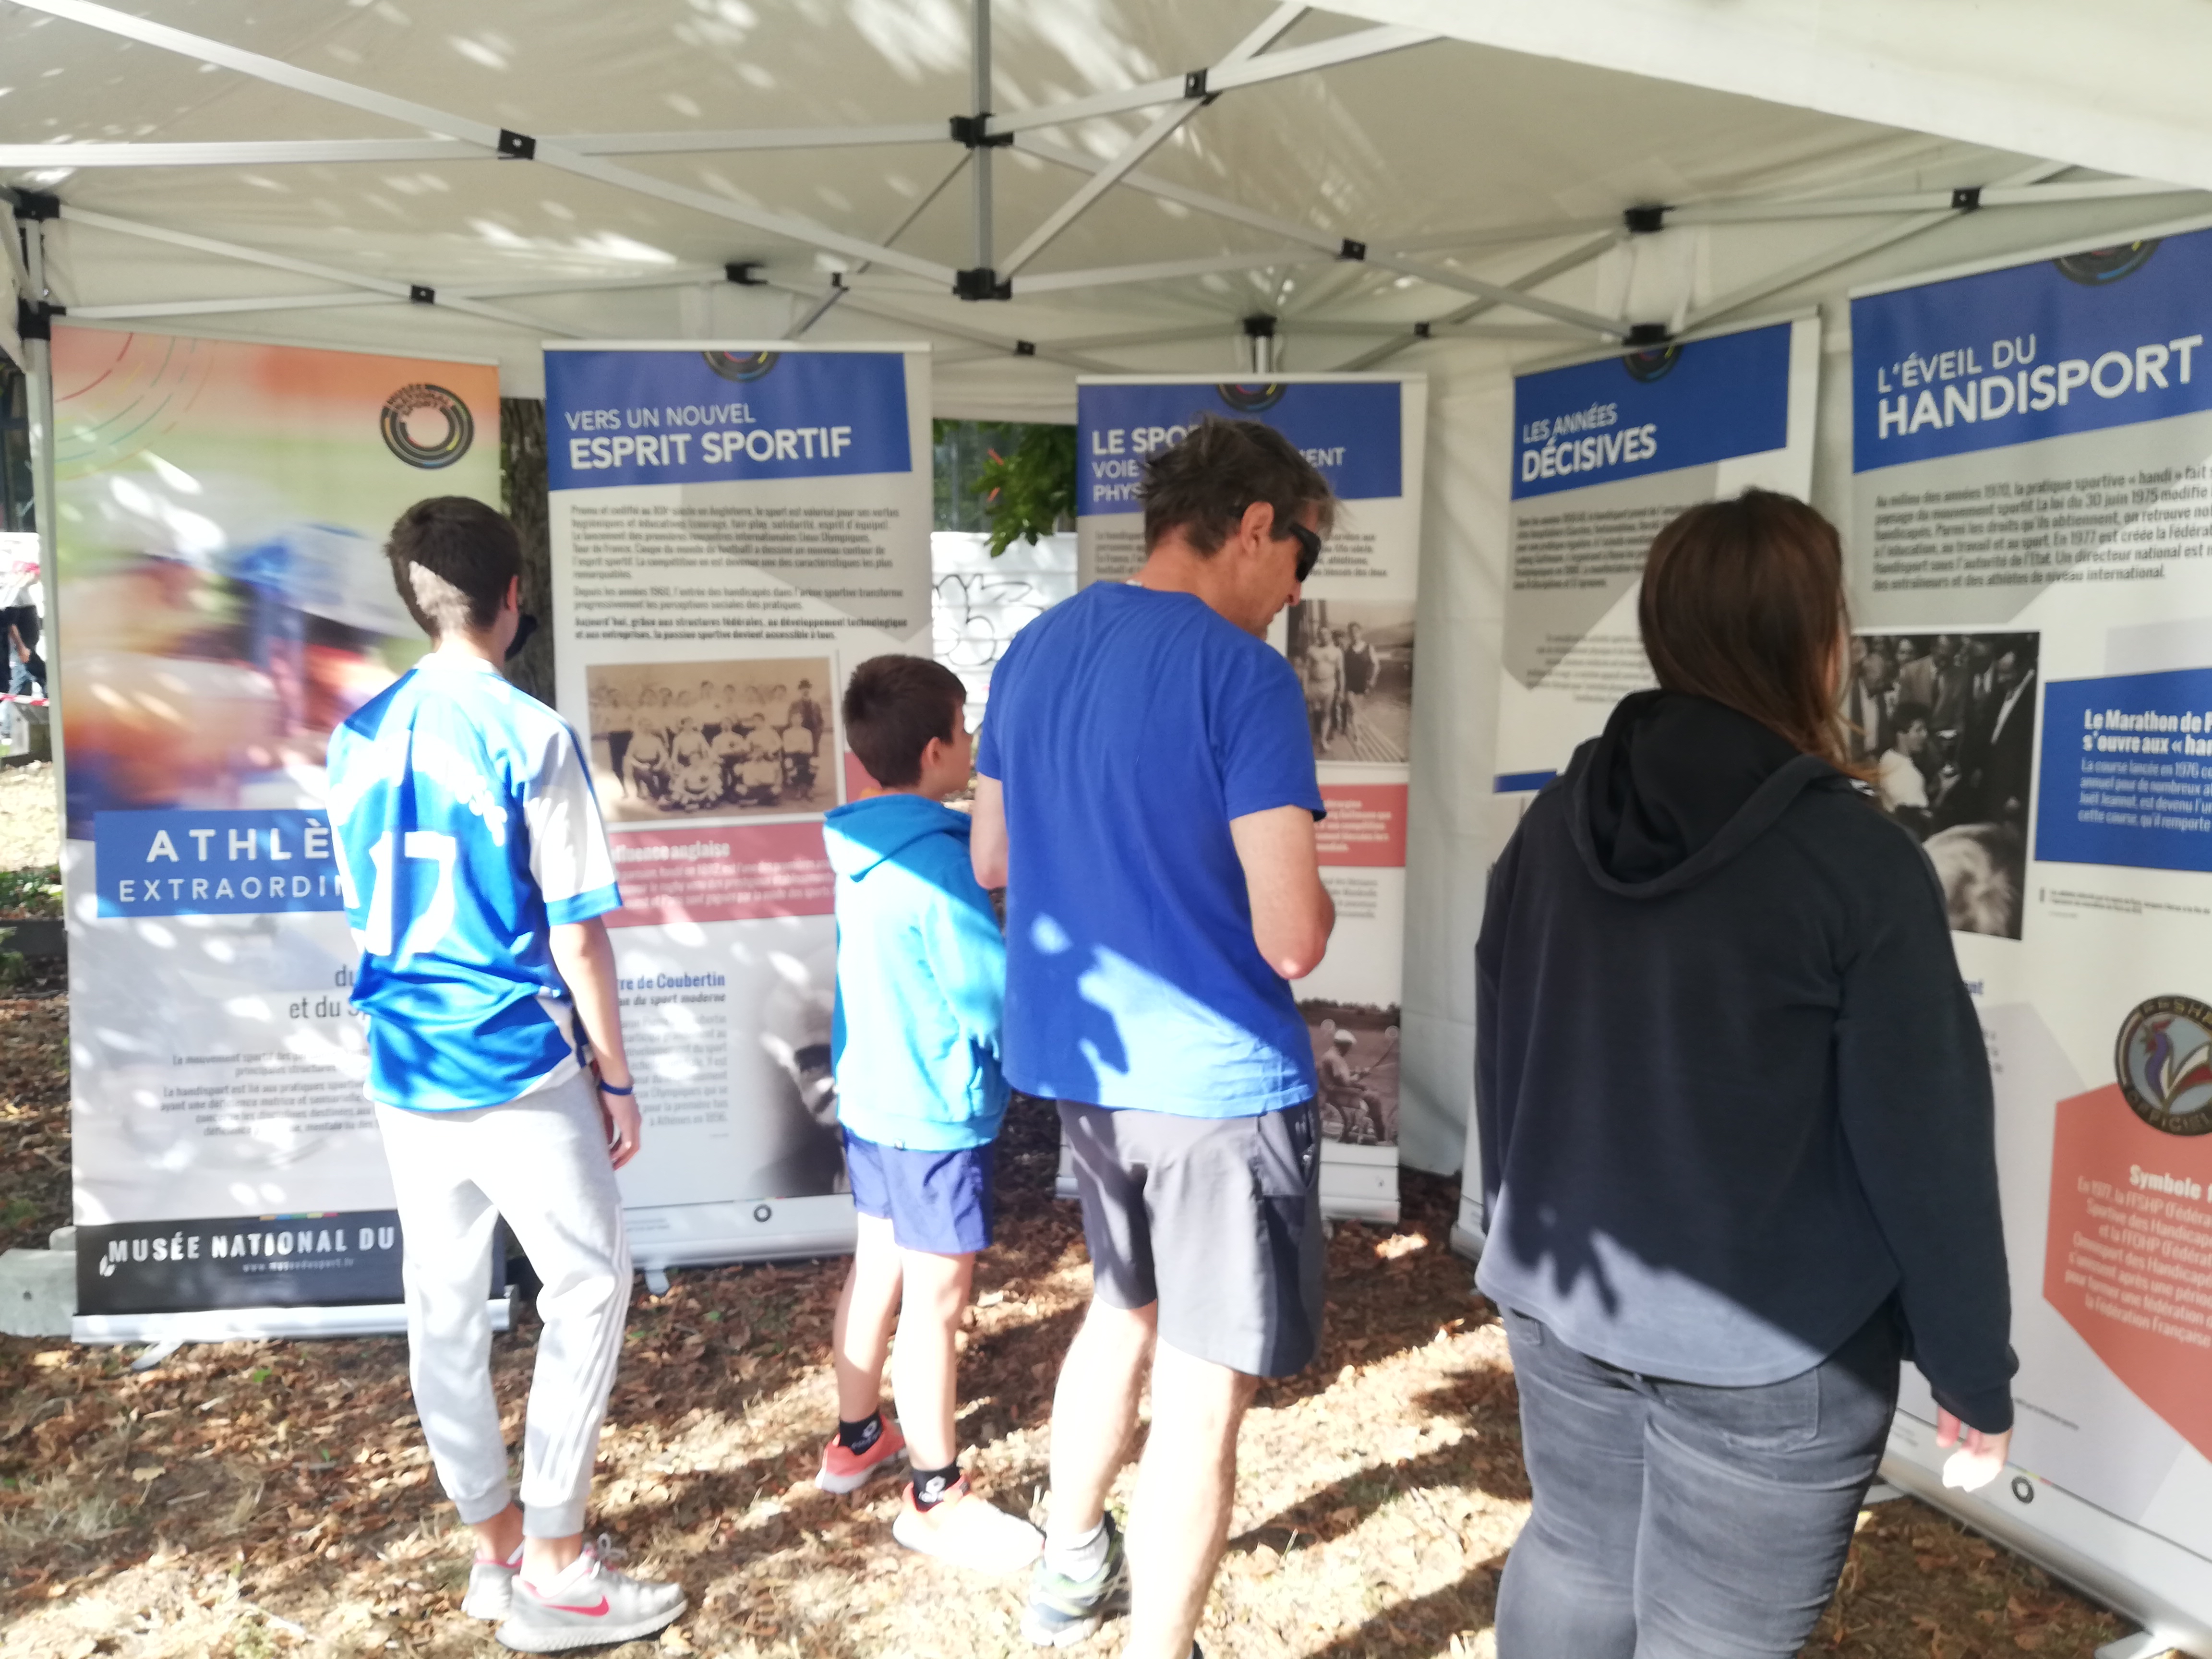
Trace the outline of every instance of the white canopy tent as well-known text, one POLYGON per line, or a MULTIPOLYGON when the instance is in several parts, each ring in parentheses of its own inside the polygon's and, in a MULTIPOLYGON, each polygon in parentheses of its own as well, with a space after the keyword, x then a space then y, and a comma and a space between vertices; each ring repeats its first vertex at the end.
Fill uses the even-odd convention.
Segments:
MULTIPOLYGON (((2187 0, 2019 0, 2002 9, 1925 0, 1336 0, 1329 9, 1249 0, 1178 7, 1141 0, 641 0, 623 6, 455 0, 411 15, 399 0, 164 0, 143 15, 75 0, 0 0, 0 177, 31 237, 18 283, 29 335, 58 307, 73 323, 495 358, 508 395, 538 397, 546 337, 929 338, 939 416, 1068 420, 1078 371, 1419 368, 1431 383, 1423 610, 1403 1045, 1405 1158, 1447 1171, 1460 1164, 1472 1045, 1472 951, 1486 856, 1504 571, 1511 369, 1645 331, 1682 332, 1825 307, 1821 504, 1841 520, 1848 464, 1847 287, 1875 279, 2212 214, 2212 138, 2191 72, 2212 46, 2212 15, 2187 0)), ((0 349, 34 363, 40 353, 0 324, 0 349)))

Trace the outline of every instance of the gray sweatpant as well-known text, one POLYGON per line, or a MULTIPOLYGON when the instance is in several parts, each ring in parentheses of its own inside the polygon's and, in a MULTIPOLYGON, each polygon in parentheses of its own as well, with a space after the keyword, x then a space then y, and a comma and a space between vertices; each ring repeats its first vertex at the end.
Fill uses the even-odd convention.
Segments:
POLYGON ((492 1330, 486 1302, 495 1223, 506 1220, 544 1284, 537 1304, 543 1323, 527 1407, 521 1493, 526 1536, 558 1539, 582 1531, 599 1437, 623 1341, 633 1268, 592 1074, 588 1073, 492 1109, 419 1114, 379 1104, 377 1113, 401 1222, 411 1379, 417 1410, 441 1482, 465 1523, 483 1522, 508 1504, 507 1456, 489 1364, 492 1330))

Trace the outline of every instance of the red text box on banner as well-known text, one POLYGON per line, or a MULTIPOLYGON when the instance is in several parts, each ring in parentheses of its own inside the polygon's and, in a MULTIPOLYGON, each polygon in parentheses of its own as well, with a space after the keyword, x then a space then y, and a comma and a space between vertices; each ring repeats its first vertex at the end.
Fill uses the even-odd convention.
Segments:
POLYGON ((2044 1296, 2130 1389, 2199 1451, 2212 1456, 2212 1137, 2180 1137, 2157 1131, 2130 1111, 2118 1086, 2110 1085, 2058 1103, 2052 1151, 2050 1219, 2044 1277, 2044 1296))
POLYGON ((1322 784, 1320 791, 1328 815, 1316 826, 1319 863, 1325 866, 1402 867, 1406 862, 1407 786, 1402 782, 1352 785, 1322 784))
POLYGON ((831 914, 835 877, 827 859, 819 821, 758 825, 726 825, 625 833, 614 837, 614 857, 624 907, 605 919, 611 927, 641 927, 680 921, 701 922, 831 914))

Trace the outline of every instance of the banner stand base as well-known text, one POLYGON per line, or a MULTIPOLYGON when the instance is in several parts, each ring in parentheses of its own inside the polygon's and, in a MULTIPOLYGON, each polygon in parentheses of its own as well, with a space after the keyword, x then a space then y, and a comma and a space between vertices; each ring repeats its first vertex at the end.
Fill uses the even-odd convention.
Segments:
MULTIPOLYGON (((71 1319, 70 1338, 76 1344, 92 1346, 137 1344, 174 1345, 270 1339, 336 1338, 402 1334, 405 1328, 404 1304, 374 1304, 351 1305, 242 1308, 159 1314, 78 1315, 71 1319)), ((505 1332, 513 1327, 513 1297, 501 1296, 487 1302, 495 1332, 505 1332)))
POLYGON ((2082 1595, 2141 1624, 2145 1632, 2099 1651, 2110 1659, 2142 1659, 2172 1650, 2201 1659, 2212 1659, 2212 1578, 2203 1559, 2014 1467, 1979 1492, 1966 1493, 1943 1486, 1940 1470, 1948 1454, 1936 1446, 1934 1426, 1899 1412, 1893 1422, 1880 1477, 2031 1561, 2082 1595), (2124 1562, 2124 1574, 2112 1564, 2124 1562))
POLYGON ((634 1260, 653 1288, 653 1275, 677 1267, 804 1260, 853 1254, 857 1238, 856 1216, 848 1194, 625 1208, 624 1218, 634 1260))
POLYGON ((2152 1632, 2146 1631, 2101 1645, 2095 1650, 2092 1659, 2158 1659, 2173 1649, 2173 1644, 2165 1638, 2152 1632))

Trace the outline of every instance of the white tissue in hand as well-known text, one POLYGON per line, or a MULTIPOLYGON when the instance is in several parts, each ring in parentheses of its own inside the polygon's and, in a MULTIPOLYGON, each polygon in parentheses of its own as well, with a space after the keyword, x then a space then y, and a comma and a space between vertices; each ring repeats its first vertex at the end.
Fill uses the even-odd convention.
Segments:
POLYGON ((1946 1487, 1971 1492, 1988 1484, 1998 1472, 1996 1468, 1982 1462, 1968 1448, 1961 1446, 1947 1459, 1942 1473, 1942 1482, 1946 1487))

